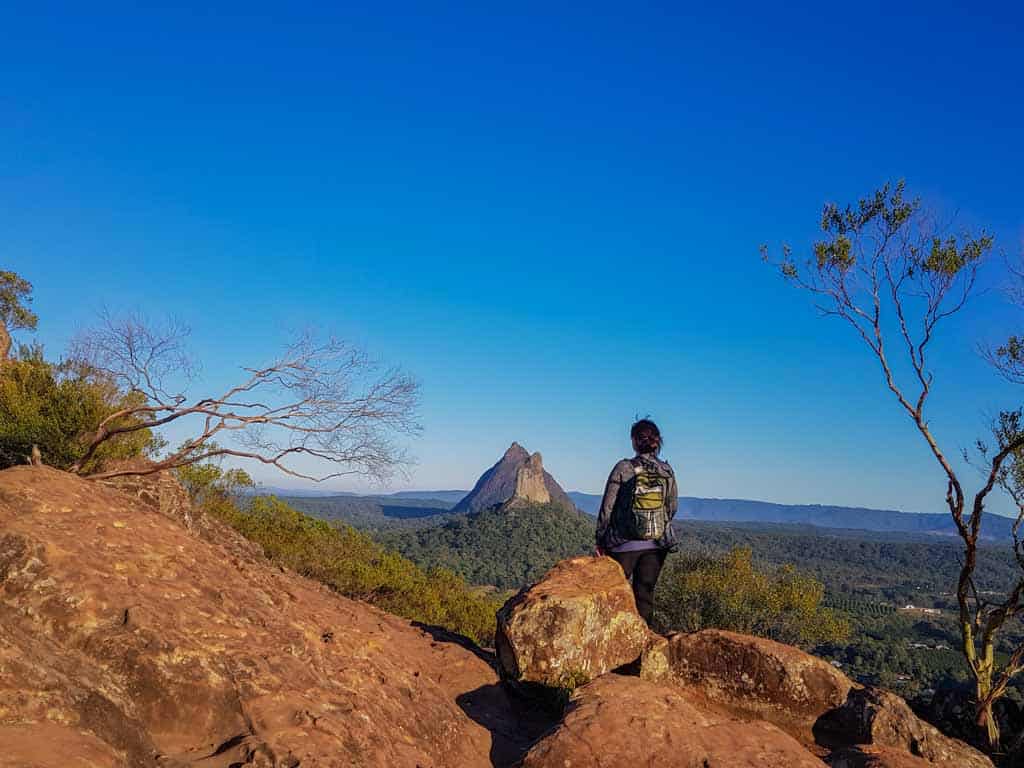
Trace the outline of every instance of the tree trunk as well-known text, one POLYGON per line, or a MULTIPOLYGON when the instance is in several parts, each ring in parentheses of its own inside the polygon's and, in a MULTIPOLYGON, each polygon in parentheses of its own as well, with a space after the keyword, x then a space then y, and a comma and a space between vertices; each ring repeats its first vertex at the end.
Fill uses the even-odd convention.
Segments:
POLYGON ((8 359, 12 343, 11 337, 7 329, 4 324, 0 321, 0 364, 8 359))
POLYGON ((977 725, 984 730, 986 739, 990 753, 994 754, 1000 749, 1000 734, 998 724, 993 709, 994 701, 990 698, 991 688, 991 679, 989 675, 988 679, 977 678, 977 725))

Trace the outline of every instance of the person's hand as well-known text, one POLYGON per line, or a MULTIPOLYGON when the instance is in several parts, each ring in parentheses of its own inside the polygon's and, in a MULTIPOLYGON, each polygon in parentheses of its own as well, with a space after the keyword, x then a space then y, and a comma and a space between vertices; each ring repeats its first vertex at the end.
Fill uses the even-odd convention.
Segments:
POLYGON ((606 555, 605 550, 601 546, 597 545, 594 549, 594 557, 602 557, 606 555))

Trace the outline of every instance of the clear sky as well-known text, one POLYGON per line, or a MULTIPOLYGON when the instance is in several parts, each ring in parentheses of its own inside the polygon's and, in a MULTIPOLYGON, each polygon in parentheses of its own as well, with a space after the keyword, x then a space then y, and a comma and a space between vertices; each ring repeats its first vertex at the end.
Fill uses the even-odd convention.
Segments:
MULTIPOLYGON (((1020 48, 1021 4, 662 3, 570 4, 322 3, 173 4, 142 11, 139 3, 0 3, 0 265, 34 282, 40 339, 54 356, 102 304, 177 315, 190 324, 209 385, 226 382, 238 365, 266 360, 291 330, 316 323, 415 373, 423 382, 422 436, 410 445, 420 464, 398 487, 466 487, 515 440, 544 453, 546 465, 567 488, 598 491, 612 463, 628 451, 626 431, 636 413, 660 421, 685 494, 940 511, 945 486, 919 435, 884 390, 873 363, 844 326, 816 317, 807 298, 789 288, 758 260, 760 242, 810 243, 824 200, 848 201, 900 176, 929 203, 993 231, 1006 252, 1019 253, 1024 232, 1024 72, 1020 48)), ((994 295, 977 304, 936 345, 937 384, 931 417, 940 441, 954 454, 980 434, 987 413, 1020 403, 1019 392, 997 380, 974 351, 977 341, 1005 335, 1013 318, 994 295)))

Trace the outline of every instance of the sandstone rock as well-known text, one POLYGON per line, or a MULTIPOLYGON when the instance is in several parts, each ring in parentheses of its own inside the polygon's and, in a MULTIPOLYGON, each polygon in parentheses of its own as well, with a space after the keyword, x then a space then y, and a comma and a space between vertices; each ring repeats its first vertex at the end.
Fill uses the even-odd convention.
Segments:
MULTIPOLYGON (((261 558, 263 554, 262 548, 244 537, 229 526, 193 507, 188 494, 171 472, 161 471, 151 474, 118 476, 97 481, 103 485, 116 489, 132 497, 154 511, 185 528, 194 535, 227 550, 233 556, 245 558, 261 558)), ((114 463, 113 466, 143 468, 150 464, 146 460, 137 458, 114 463)))
POLYGON ((634 596, 620 566, 611 558, 578 557, 560 562, 536 584, 510 599, 498 612, 496 646, 501 675, 507 680, 540 683, 556 687, 577 685, 637 659, 650 641, 651 633, 636 610, 634 596))
POLYGON ((48 468, 18 467, 0 474, 0 764, 24 766, 238 766, 423 766, 432 768, 490 766, 500 747, 497 734, 519 725, 501 721, 504 691, 483 655, 372 607, 339 597, 322 586, 281 570, 249 550, 224 550, 131 495, 48 468))
MULTIPOLYGON (((195 533, 201 530, 200 521, 204 521, 204 517, 198 510, 194 510, 187 492, 171 473, 163 471, 150 474, 138 475, 121 475, 98 481, 103 484, 117 489, 137 499, 166 517, 182 524, 191 532, 195 533)), ((134 459, 129 461, 118 462, 116 467, 130 467, 145 468, 147 461, 140 459, 134 459)))
POLYGON ((783 765, 787 768, 822 768, 822 763, 794 739, 773 725, 763 722, 745 722, 712 713, 691 701, 682 689, 647 682, 634 677, 607 675, 574 692, 563 723, 530 750, 523 762, 523 768, 623 768, 627 766, 676 766, 680 768, 760 768, 783 765))
POLYGON ((663 642, 651 643, 643 655, 641 675, 646 680, 674 683, 705 694, 707 698, 737 715, 771 721, 806 745, 817 744, 833 750, 834 766, 912 766, 914 756, 935 764, 973 768, 992 768, 989 759, 966 744, 945 736, 917 717, 902 698, 886 691, 860 687, 823 660, 781 643, 720 630, 705 630, 697 633, 673 635, 663 642))
POLYGON ((957 766, 963 768, 991 768, 992 763, 985 755, 964 743, 944 735, 935 728, 917 717, 906 702, 898 695, 880 689, 868 687, 861 689, 852 689, 843 705, 826 716, 818 723, 818 730, 824 739, 880 747, 892 747, 940 765, 957 766))
POLYGON ((673 681, 697 688, 712 700, 727 706, 733 711, 774 722, 804 742, 813 743, 813 726, 820 716, 843 704, 854 683, 827 662, 790 646, 764 639, 721 630, 704 630, 696 633, 671 635, 666 642, 652 644, 643 656, 641 676, 646 679, 663 682, 673 681))
POLYGON ((933 768, 935 764, 899 749, 868 746, 860 746, 843 749, 833 753, 829 756, 827 761, 831 768, 933 768))
POLYGON ((75 728, 52 723, 38 723, 30 725, 0 726, 0 764, 6 768, 35 768, 39 766, 81 766, 89 768, 111 767, 124 765, 124 756, 90 733, 75 728))

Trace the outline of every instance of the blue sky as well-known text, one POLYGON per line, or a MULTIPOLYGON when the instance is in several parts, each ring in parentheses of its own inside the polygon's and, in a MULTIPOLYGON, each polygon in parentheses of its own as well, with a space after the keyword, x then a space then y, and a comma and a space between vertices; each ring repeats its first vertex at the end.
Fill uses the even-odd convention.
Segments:
MULTIPOLYGON (((949 4, 558 4, 366 4, 247 4, 139 9, 138 4, 0 4, 0 225, 3 265, 35 283, 40 339, 54 355, 103 304, 177 315, 189 324, 208 385, 226 383, 239 365, 267 359, 292 330, 312 324, 342 334, 423 380, 423 435, 410 446, 420 463, 399 487, 466 487, 514 440, 544 453, 547 466, 566 487, 598 491, 611 464, 628 450, 626 431, 635 413, 660 421, 685 494, 939 511, 945 484, 919 436, 882 387, 873 363, 843 326, 816 317, 806 297, 786 287, 757 257, 760 242, 810 243, 824 200, 848 201, 900 176, 931 205, 993 231, 1008 254, 1021 252, 1024 100, 1018 33, 1024 22, 1019 4, 987 4, 983 11, 949 4)), ((972 443, 989 412, 1020 403, 1019 392, 997 380, 975 353, 977 341, 1002 336, 1016 318, 993 293, 974 305, 936 344, 937 385, 930 419, 951 454, 972 443)))

